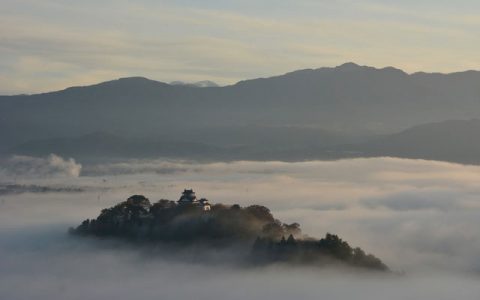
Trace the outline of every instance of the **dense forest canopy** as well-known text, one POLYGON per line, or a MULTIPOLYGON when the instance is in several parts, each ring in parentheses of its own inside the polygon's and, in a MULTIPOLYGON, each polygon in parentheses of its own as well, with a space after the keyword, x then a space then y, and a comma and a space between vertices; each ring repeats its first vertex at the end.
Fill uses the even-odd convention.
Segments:
POLYGON ((207 199, 197 200, 192 190, 185 190, 183 196, 177 201, 163 199, 151 204, 147 198, 141 195, 135 195, 120 203, 110 208, 103 209, 97 218, 83 221, 78 227, 69 229, 71 234, 82 236, 111 237, 118 238, 137 243, 165 243, 185 246, 197 244, 205 245, 209 247, 226 247, 239 244, 248 245, 251 250, 250 261, 256 263, 264 263, 283 262, 299 264, 306 264, 317 263, 323 265, 332 263, 385 271, 389 268, 379 259, 365 252, 359 248, 352 248, 348 243, 337 236, 329 233, 323 238, 319 240, 303 235, 299 223, 286 224, 275 218, 267 207, 259 205, 253 205, 245 207, 238 205, 210 204, 207 199))

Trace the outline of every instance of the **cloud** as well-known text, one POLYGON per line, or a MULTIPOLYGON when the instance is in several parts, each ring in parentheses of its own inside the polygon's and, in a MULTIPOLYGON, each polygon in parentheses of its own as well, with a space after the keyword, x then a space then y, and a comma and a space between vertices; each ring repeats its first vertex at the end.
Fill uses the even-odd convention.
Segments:
POLYGON ((477 277, 461 275, 420 274, 401 277, 379 277, 367 274, 357 275, 339 273, 333 270, 298 269, 279 266, 263 269, 240 269, 222 265, 211 265, 163 259, 158 256, 145 255, 110 242, 63 240, 61 227, 39 229, 28 228, 5 240, 5 234, 0 241, 1 268, 0 297, 7 299, 133 299, 150 299, 154 298, 169 299, 240 299, 316 299, 320 298, 337 299, 381 300, 386 299, 434 299, 438 300, 461 299, 474 299, 480 291, 477 277))
POLYGON ((373 209, 380 208, 386 208, 398 211, 421 210, 436 209, 444 211, 454 210, 460 207, 457 206, 462 204, 458 200, 459 195, 449 190, 427 191, 417 189, 410 191, 397 193, 391 196, 375 198, 369 198, 362 202, 366 206, 373 209))
POLYGON ((21 184, 52 185, 59 187, 90 187, 79 192, 36 193, 0 195, 0 270, 8 270, 0 284, 0 295, 4 298, 30 298, 33 294, 39 299, 56 298, 73 299, 79 294, 88 299, 105 298, 129 299, 134 295, 138 299, 157 297, 168 299, 188 298, 193 295, 200 299, 268 299, 317 298, 321 295, 333 299, 402 299, 406 298, 433 299, 474 299, 479 292, 478 281, 480 274, 480 229, 476 225, 480 216, 480 167, 431 161, 390 158, 373 158, 335 161, 289 162, 271 162, 194 163, 157 160, 140 160, 84 166, 79 177, 24 178, 21 184), (373 253, 395 270, 404 270, 406 275, 399 278, 369 278, 308 269, 285 270, 278 266, 259 270, 237 269, 231 266, 187 262, 169 259, 150 253, 145 257, 143 251, 94 240, 69 240, 65 234, 67 227, 78 225, 83 219, 96 217, 101 209, 111 206, 134 194, 144 194, 153 202, 162 198, 177 200, 182 189, 193 187, 199 197, 206 197, 213 203, 220 202, 245 206, 256 203, 268 206, 276 217, 287 223, 299 222, 303 232, 319 238, 328 231, 339 235, 350 243, 373 253), (188 281, 188 286, 179 284, 188 281))
POLYGON ((12 184, 0 184, 0 196, 5 195, 15 194, 28 193, 66 193, 68 192, 73 193, 77 193, 84 192, 86 188, 76 187, 62 187, 46 186, 34 185, 12 184))
POLYGON ((25 156, 14 156, 3 162, 0 168, 0 175, 5 178, 14 179, 33 177, 39 178, 50 177, 59 177, 63 176, 72 177, 79 177, 82 166, 80 164, 76 163, 74 159, 70 158, 66 160, 61 157, 54 154, 52 154, 45 158, 41 158, 25 156))

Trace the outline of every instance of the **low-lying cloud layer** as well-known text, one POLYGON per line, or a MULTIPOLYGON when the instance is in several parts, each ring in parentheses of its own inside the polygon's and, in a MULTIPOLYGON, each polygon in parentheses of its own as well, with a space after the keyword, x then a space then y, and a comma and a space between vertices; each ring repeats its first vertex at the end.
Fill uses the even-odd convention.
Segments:
POLYGON ((375 158, 335 161, 321 161, 294 163, 274 162, 245 162, 196 164, 185 162, 133 161, 84 167, 80 177, 22 178, 22 185, 84 187, 81 191, 70 192, 38 193, 33 190, 20 194, 0 195, 0 267, 1 271, 0 296, 7 299, 97 299, 101 297, 121 299, 158 297, 164 299, 181 299, 195 297, 199 299, 280 299, 325 297, 331 299, 409 299, 475 299, 480 292, 477 282, 480 275, 480 230, 477 225, 480 218, 480 167, 429 161, 388 158, 375 158), (107 242, 80 241, 66 237, 66 229, 87 218, 96 217, 101 209, 122 201, 132 194, 143 194, 153 201, 163 198, 177 200, 184 187, 193 187, 199 196, 208 198, 212 202, 267 205, 281 221, 302 223, 303 231, 320 238, 327 231, 338 234, 353 245, 357 245, 378 256, 394 269, 405 271, 406 276, 384 279, 338 275, 329 271, 268 269, 237 270, 227 266, 209 266, 200 262, 193 264, 167 260, 157 257, 145 259, 138 251, 108 246, 107 242))
POLYGON ((82 166, 75 162, 73 158, 65 159, 54 154, 52 154, 45 158, 41 158, 25 156, 14 156, 3 161, 1 161, 0 172, 0 179, 4 180, 20 178, 34 178, 57 177, 67 176, 70 177, 79 177, 82 166))

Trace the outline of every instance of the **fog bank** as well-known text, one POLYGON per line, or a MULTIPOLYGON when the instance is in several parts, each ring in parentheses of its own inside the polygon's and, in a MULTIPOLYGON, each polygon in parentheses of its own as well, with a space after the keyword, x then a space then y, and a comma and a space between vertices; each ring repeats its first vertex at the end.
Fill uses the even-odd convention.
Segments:
POLYGON ((480 278, 480 200, 480 167, 458 165, 440 162, 389 158, 319 161, 296 163, 272 162, 243 162, 200 164, 185 162, 147 161, 129 161, 113 164, 83 166, 79 176, 31 176, 33 171, 17 175, 16 184, 58 188, 41 192, 31 189, 12 194, 0 194, 0 295, 2 299, 150 299, 154 297, 165 299, 290 299, 294 298, 309 299, 476 299, 480 293, 478 282, 480 278), (327 231, 338 234, 350 243, 375 254, 395 270, 405 271, 405 275, 379 278, 370 275, 337 273, 339 271, 303 269, 286 270, 279 266, 263 269, 239 269, 231 265, 184 262, 180 259, 146 256, 140 251, 103 242, 72 239, 66 235, 66 230, 87 218, 96 217, 101 209, 122 201, 132 194, 143 194, 153 201, 163 198, 177 200, 184 187, 193 187, 198 195, 214 202, 245 205, 261 204, 271 208, 274 215, 285 222, 297 222, 302 224, 303 231, 317 237, 323 236, 327 231))

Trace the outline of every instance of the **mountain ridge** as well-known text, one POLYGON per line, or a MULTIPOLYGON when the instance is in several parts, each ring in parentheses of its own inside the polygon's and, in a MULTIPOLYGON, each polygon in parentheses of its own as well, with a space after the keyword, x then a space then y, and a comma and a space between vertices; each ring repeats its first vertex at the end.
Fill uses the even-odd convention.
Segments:
POLYGON ((381 137, 365 142, 354 145, 340 147, 336 151, 344 151, 357 152, 356 156, 365 157, 388 156, 406 158, 436 160, 467 164, 480 164, 480 143, 478 138, 480 137, 480 118, 468 120, 449 120, 440 122, 424 124, 416 126, 398 133, 381 137))
POLYGON ((468 74, 480 76, 480 70, 472 70, 458 71, 446 73, 440 72, 430 72, 420 71, 408 73, 399 68, 391 66, 381 67, 380 68, 364 65, 360 65, 353 62, 346 62, 346 63, 333 67, 326 67, 299 69, 276 75, 241 80, 232 84, 221 86, 212 81, 206 80, 191 83, 180 81, 173 81, 169 83, 141 76, 129 76, 103 81, 96 83, 85 85, 75 86, 77 85, 70 86, 63 89, 45 92, 35 93, 25 93, 9 95, 0 95, 1 97, 31 96, 48 94, 77 89, 110 85, 112 84, 131 81, 134 82, 149 82, 153 84, 157 84, 164 87, 171 86, 194 87, 198 87, 196 84, 207 82, 217 85, 208 87, 217 88, 230 87, 257 80, 281 78, 306 72, 312 73, 336 70, 345 72, 360 71, 383 71, 401 74, 411 77, 422 76, 451 77, 456 77, 468 74))
POLYGON ((285 128, 263 128, 263 133, 257 128, 252 128, 253 131, 237 132, 238 137, 244 136, 244 140, 236 139, 220 144, 210 137, 195 140, 180 137, 176 140, 169 140, 165 138, 150 139, 132 138, 124 138, 104 132, 96 132, 83 136, 71 138, 60 138, 31 141, 12 148, 9 153, 34 156, 45 156, 53 153, 67 157, 72 157, 83 162, 97 159, 152 158, 190 159, 199 161, 266 160, 293 161, 316 160, 331 160, 364 157, 394 157, 414 159, 434 160, 476 165, 480 164, 480 118, 470 120, 453 120, 419 125, 400 132, 388 135, 366 138, 354 143, 344 143, 353 139, 346 137, 340 139, 333 133, 312 130, 309 135, 301 136, 302 131, 288 131, 291 140, 284 141, 280 133, 285 128), (320 138, 323 142, 310 141, 316 137, 320 138), (234 144, 235 141, 243 141, 243 144, 234 144))
MULTIPOLYGON (((283 133, 277 130, 275 134, 288 144, 292 133, 286 128, 299 128, 306 132, 312 128, 354 137, 355 142, 361 137, 395 133, 420 124, 456 119, 480 118, 480 72, 469 71, 450 75, 407 74, 401 70, 390 67, 380 69, 348 63, 337 67, 301 70, 273 77, 242 81, 230 86, 202 88, 181 85, 177 86, 140 77, 126 78, 101 83, 92 86, 76 87, 51 93, 26 96, 0 96, 0 134, 2 151, 33 140, 63 137, 76 137, 99 131, 107 132, 125 138, 135 138, 176 140, 186 136, 197 140, 214 133, 218 134, 214 139, 222 144, 255 131, 247 128, 285 128, 283 133)), ((304 140, 295 140, 299 144, 308 143, 316 139, 316 144, 330 146, 324 134, 316 138, 298 131, 294 135, 305 136, 304 140)), ((263 147, 265 143, 260 140, 256 144, 263 147)))

